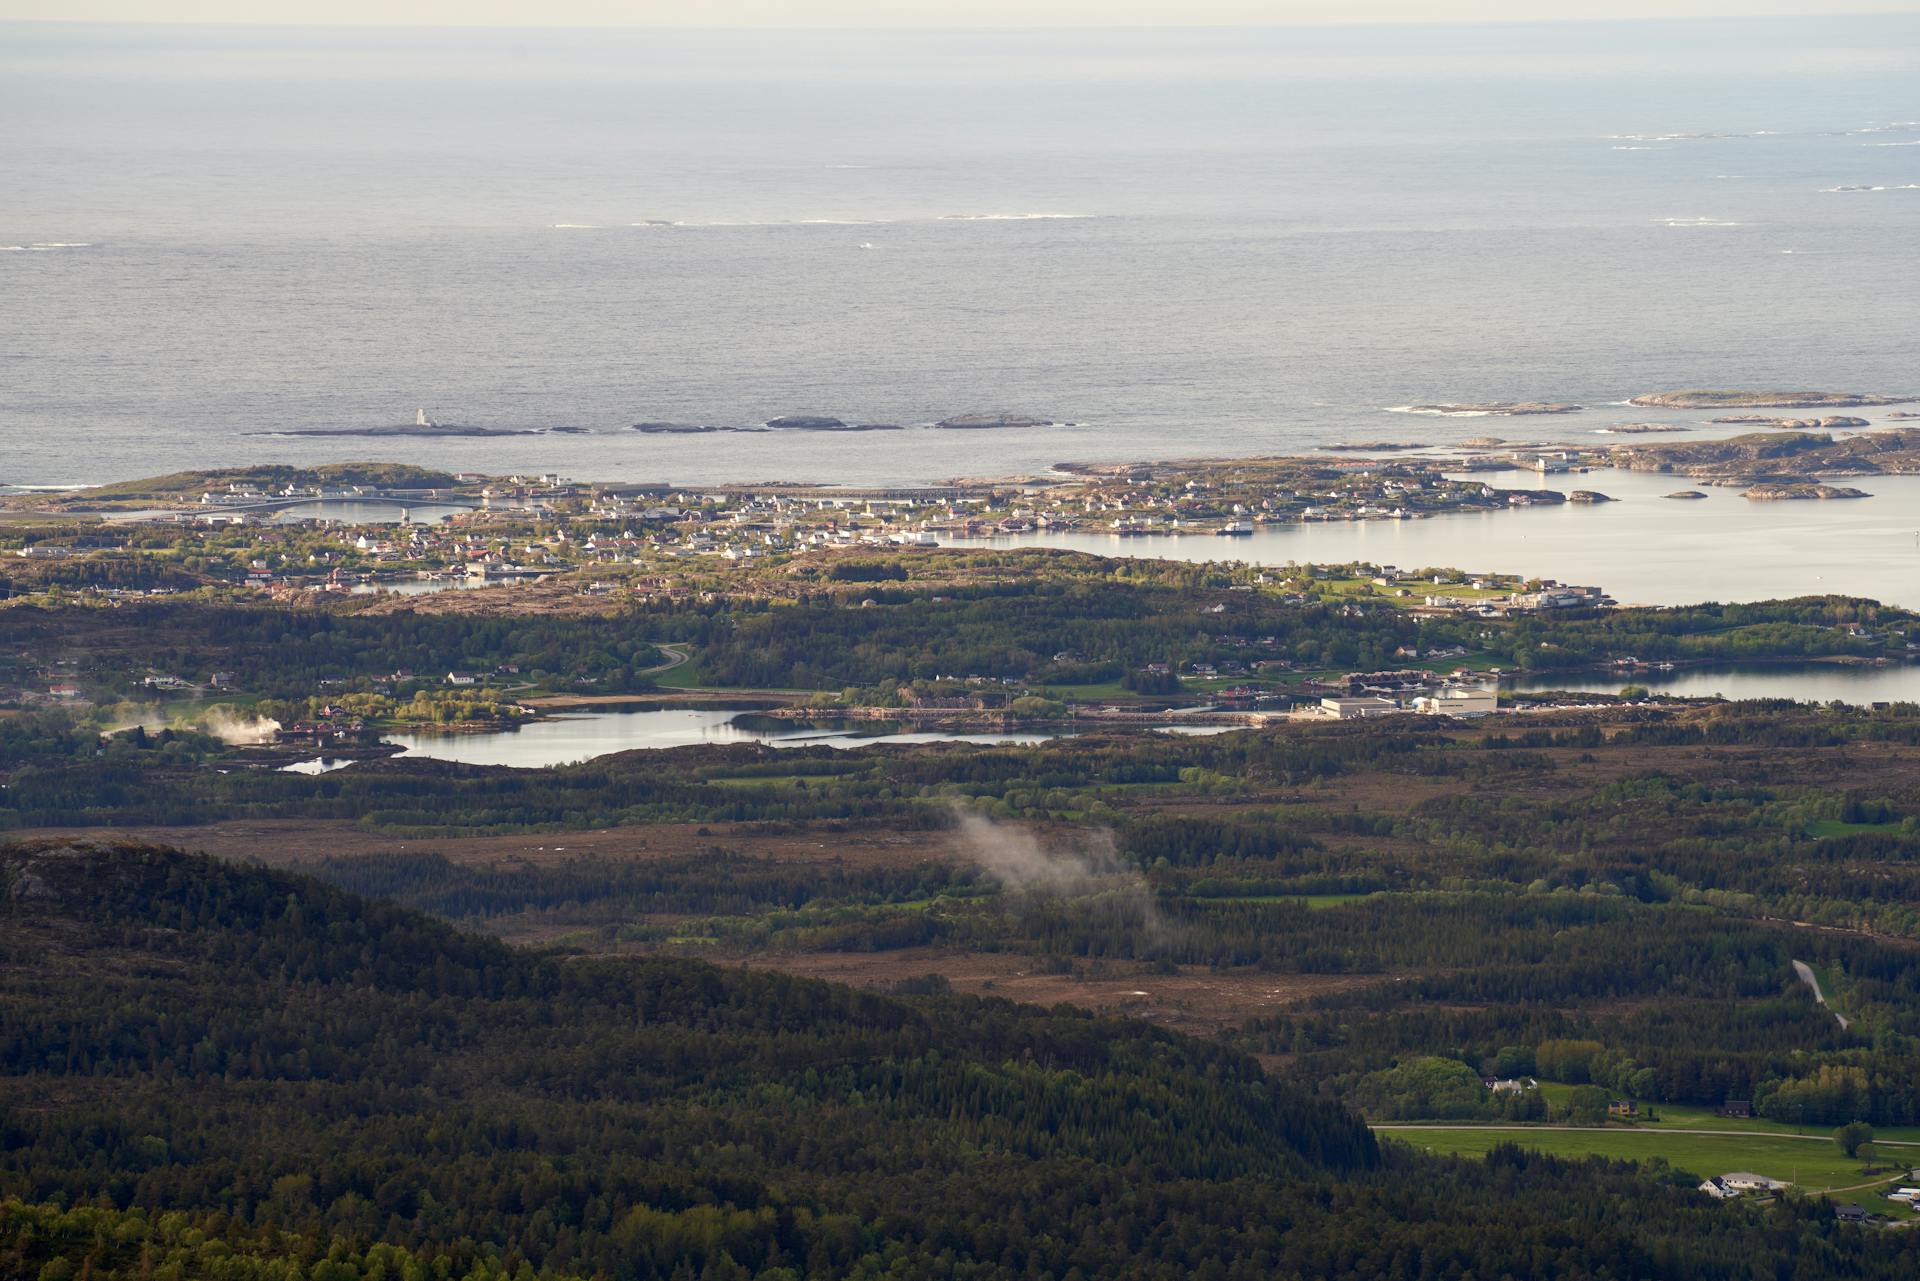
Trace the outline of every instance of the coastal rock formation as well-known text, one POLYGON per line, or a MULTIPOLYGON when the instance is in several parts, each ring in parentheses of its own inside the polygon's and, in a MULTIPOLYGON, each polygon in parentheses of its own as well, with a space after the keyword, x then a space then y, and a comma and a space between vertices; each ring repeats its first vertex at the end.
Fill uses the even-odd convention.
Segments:
POLYGON ((1839 438, 1816 433, 1750 434, 1719 440, 1616 445, 1603 454, 1605 463, 1630 470, 1676 472, 1700 479, 1789 475, 1805 477, 1818 476, 1920 473, 1920 428, 1896 428, 1839 438))
POLYGON ((1584 407, 1577 404, 1557 402, 1487 402, 1483 403, 1451 403, 1417 404, 1406 407, 1405 412, 1446 416, 1511 416, 1556 415, 1578 412, 1584 407))
POLYGON ((1702 500, 1706 498, 1706 494, 1696 490, 1683 490, 1667 494, 1665 498, 1679 500, 1702 500))
POLYGON ((1479 449, 1486 448, 1496 448, 1509 443, 1503 438, 1491 436, 1480 436, 1466 439, 1459 443, 1462 447, 1479 449))
POLYGON ((1566 495, 1569 502, 1581 504, 1598 504, 1616 501, 1606 494, 1595 491, 1575 490, 1566 495))
POLYGON ((814 415, 793 414, 776 417, 766 421, 765 426, 770 429, 819 430, 845 430, 849 425, 837 417, 814 415))
POLYGON ((1756 484, 1744 491, 1743 498, 1759 501, 1857 499, 1872 496, 1865 491, 1849 487, 1838 487, 1816 482, 1769 482, 1756 484))
POLYGON ((1323 452, 1388 452, 1424 449, 1433 447, 1427 442, 1370 441, 1370 442, 1333 443, 1318 446, 1323 452))
POLYGON ((1689 389, 1638 395, 1628 402, 1635 406, 1695 409, 1746 408, 1845 408, 1909 403, 1917 398, 1909 396, 1890 396, 1848 392, 1689 389))
POLYGON ((341 427, 304 428, 272 433, 250 433, 260 435, 284 435, 308 437, 428 438, 518 437, 551 434, 585 434, 586 428, 559 425, 551 428, 492 428, 451 424, 405 424, 401 425, 353 428, 341 427))
POLYGON ((731 430, 723 427, 672 422, 650 421, 633 424, 631 429, 639 432, 651 434, 697 434, 731 430))
POLYGON ((1864 428, 1871 425, 1869 420, 1852 416, 1837 415, 1818 418, 1794 418, 1748 415, 1719 417, 1712 420, 1714 424, 1737 425, 1754 425, 1793 430, 1830 430, 1864 428))
POLYGON ((1623 435, 1637 435, 1690 432, 1690 427, 1680 424, 1652 423, 1626 423, 1599 429, 1602 434, 1623 435))
POLYGON ((968 413, 947 417, 936 423, 936 427, 946 429, 978 429, 1047 427, 1055 425, 1054 420, 1011 413, 968 413))

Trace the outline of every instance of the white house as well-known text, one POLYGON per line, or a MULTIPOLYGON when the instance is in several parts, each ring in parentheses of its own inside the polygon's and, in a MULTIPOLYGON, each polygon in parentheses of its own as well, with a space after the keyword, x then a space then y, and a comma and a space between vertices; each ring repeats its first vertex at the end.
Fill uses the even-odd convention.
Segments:
POLYGON ((1737 1192, 1772 1192, 1784 1190, 1789 1184, 1753 1172, 1731 1172, 1718 1177, 1718 1181, 1737 1192))

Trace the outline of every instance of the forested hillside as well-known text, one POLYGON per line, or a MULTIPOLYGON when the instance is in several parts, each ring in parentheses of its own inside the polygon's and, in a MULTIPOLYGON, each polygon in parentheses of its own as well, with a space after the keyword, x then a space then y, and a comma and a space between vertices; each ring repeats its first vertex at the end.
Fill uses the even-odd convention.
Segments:
POLYGON ((537 956, 303 879, 155 849, 31 844, 0 854, 1 1072, 0 1273, 51 1278, 165 1275, 296 1278, 398 1276, 813 1277, 1744 1276, 1763 1247, 1801 1278, 1909 1276, 1920 1240, 1841 1228, 1819 1204, 1726 1208, 1619 1168, 1504 1153, 1483 1165, 1380 1152, 1354 1116, 1273 1082, 1238 1052, 1124 1021, 981 1000, 881 998, 815 982, 676 961, 590 962, 537 956))

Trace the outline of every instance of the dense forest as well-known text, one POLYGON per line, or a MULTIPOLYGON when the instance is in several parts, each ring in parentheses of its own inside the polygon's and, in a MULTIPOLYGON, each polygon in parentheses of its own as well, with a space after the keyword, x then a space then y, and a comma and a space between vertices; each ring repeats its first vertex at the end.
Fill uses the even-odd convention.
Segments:
POLYGON ((1352 1114, 1272 1079, 1241 1052, 1115 1019, 957 997, 887 998, 795 979, 670 960, 610 963, 526 953, 305 879, 148 848, 41 844, 0 853, 0 959, 10 1011, 1 1031, 0 1271, 43 1278, 223 1275, 233 1277, 977 1278, 1498 1276, 1748 1278, 1759 1255, 1801 1278, 1910 1276, 1920 1238, 1844 1228, 1821 1202, 1725 1207, 1627 1166, 1498 1152, 1486 1162, 1432 1159, 1378 1146, 1352 1114))
POLYGON ((802 586, 789 597, 705 594, 636 605, 614 615, 358 612, 349 603, 319 610, 180 602, 64 607, 18 606, 0 612, 0 677, 8 663, 54 661, 103 695, 128 697, 152 671, 201 682, 222 671, 233 688, 272 698, 303 698, 330 688, 363 690, 405 671, 437 684, 450 669, 511 672, 513 683, 579 692, 627 692, 647 688, 660 641, 691 645, 702 684, 746 689, 891 690, 902 682, 978 677, 1048 686, 1142 684, 1145 666, 1266 662, 1297 670, 1369 671, 1404 666, 1406 652, 1456 651, 1519 670, 1580 669, 1626 655, 1649 661, 1902 656, 1911 615, 1869 602, 1836 597, 1677 609, 1572 610, 1506 619, 1421 615, 1402 609, 1256 590, 1211 566, 1121 568, 1095 576, 1079 558, 1038 558, 1004 580, 942 587, 886 582, 802 586))
MULTIPOLYGON (((1758 1251, 1802 1277, 1905 1275, 1908 1233, 1862 1238, 1814 1203, 1706 1205, 1678 1172, 1501 1152, 1485 1162, 1436 1160, 1373 1139, 1360 1120, 1543 1120, 1542 1096, 1496 1097, 1481 1078, 1536 1075, 1600 1096, 1714 1108, 1741 1099, 1760 1117, 1804 1127, 1920 1125, 1920 707, 1850 709, 1783 702, 1534 712, 1471 724, 1426 717, 1184 736, 1095 730, 1032 745, 716 746, 633 752, 537 771, 394 757, 310 777, 197 730, 102 727, 44 705, 0 712, 0 828, 32 838, 0 849, 0 1276, 79 1277, 454 1278, 1429 1276, 1743 1276, 1758 1251), (53 845, 34 830, 203 832, 233 863, 133 844, 53 845), (1794 966, 1816 968, 1833 1006, 1817 1005, 1794 966)), ((103 697, 134 693, 145 673, 227 678, 261 709, 303 714, 316 697, 371 714, 414 695, 394 674, 478 670, 539 690, 640 690, 667 644, 691 650, 699 682, 878 691, 947 675, 1174 693, 1143 664, 1270 660, 1294 669, 1389 667, 1442 644, 1522 667, 1640 658, 1876 654, 1898 644, 1906 615, 1838 599, 1472 621, 1251 591, 1206 566, 939 584, 894 577, 879 568, 800 584, 782 601, 685 596, 602 616, 276 610, 183 604, 0 610, 0 668, 59 667, 103 697)))
POLYGON ((328 688, 368 688, 376 681, 404 688, 412 676, 439 686, 451 669, 488 675, 507 668, 515 683, 607 693, 648 688, 645 670, 663 660, 641 630, 599 619, 546 615, 414 614, 361 615, 343 609, 305 610, 221 605, 158 603, 107 608, 14 606, 0 613, 0 644, 24 658, 59 664, 103 697, 152 697, 140 685, 153 672, 203 684, 222 672, 227 688, 269 698, 305 698, 328 688))

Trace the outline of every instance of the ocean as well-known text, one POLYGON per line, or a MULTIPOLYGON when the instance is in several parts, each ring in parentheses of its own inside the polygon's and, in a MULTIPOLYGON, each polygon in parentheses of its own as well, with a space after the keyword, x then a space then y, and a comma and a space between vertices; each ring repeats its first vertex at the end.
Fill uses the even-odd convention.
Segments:
POLYGON ((1920 392, 1913 337, 1920 325, 1920 15, 1751 21, 1041 33, 663 33, 0 26, 0 483, 61 486, 221 464, 379 457, 478 469, 635 480, 902 483, 1041 470, 1057 462, 1285 453, 1343 440, 1586 439, 1610 421, 1689 419, 1617 403, 1662 387, 1763 385, 1920 392), (1035 429, 655 436, 629 430, 644 419, 742 425, 793 412, 902 425, 1002 409, 1072 424, 1035 429), (290 437, 279 431, 410 423, 418 407, 442 421, 584 433, 439 441, 290 437), (1389 411, 1418 402, 1574 400, 1589 410, 1557 418, 1436 418, 1389 411))

